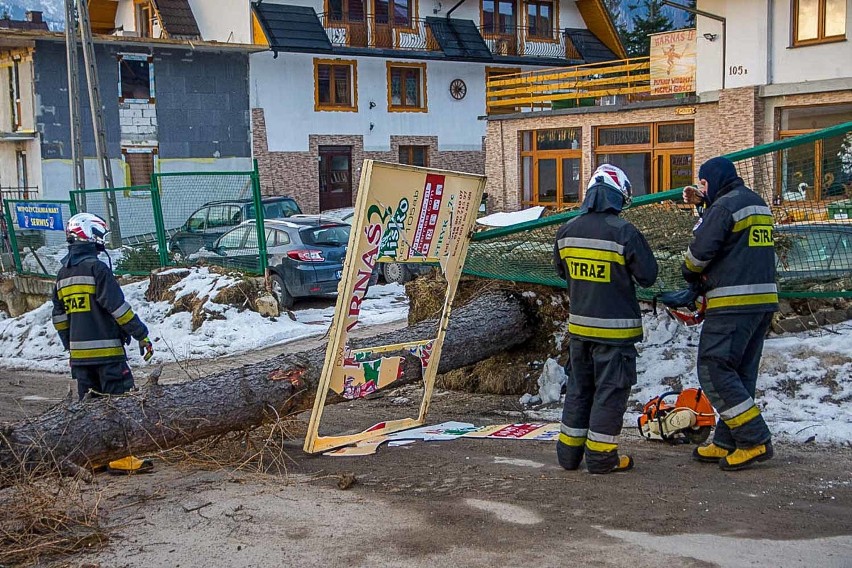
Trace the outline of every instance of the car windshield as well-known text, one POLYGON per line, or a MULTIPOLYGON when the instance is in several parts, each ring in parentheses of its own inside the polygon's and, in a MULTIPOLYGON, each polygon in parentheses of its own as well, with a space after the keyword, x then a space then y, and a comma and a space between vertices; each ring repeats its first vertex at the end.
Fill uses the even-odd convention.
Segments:
POLYGON ((307 228, 300 230, 301 239, 305 245, 329 245, 342 246, 348 243, 350 231, 350 226, 346 225, 325 225, 307 228))
MULTIPOLYGON (((263 204, 263 213, 265 219, 270 219, 285 218, 302 212, 294 200, 290 199, 283 199, 263 204)), ((255 219, 255 208, 254 204, 250 204, 247 209, 247 219, 255 219)))

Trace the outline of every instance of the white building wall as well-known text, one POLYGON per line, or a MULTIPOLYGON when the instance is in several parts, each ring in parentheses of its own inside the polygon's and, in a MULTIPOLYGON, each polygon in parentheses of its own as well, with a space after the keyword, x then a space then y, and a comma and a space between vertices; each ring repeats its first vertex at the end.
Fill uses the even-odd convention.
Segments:
POLYGON ((251 35, 250 2, 246 0, 188 0, 194 15, 203 39, 209 41, 251 44, 251 35))
MULTIPOLYGON (((438 136, 440 150, 481 151, 486 124, 477 118, 485 114, 485 63, 426 61, 426 81, 428 112, 388 112, 388 86, 386 58, 357 57, 357 112, 313 111, 315 94, 313 54, 280 54, 277 60, 268 52, 251 55, 251 107, 264 108, 269 152, 308 151, 309 134, 363 135, 365 151, 389 151, 391 135, 438 136), (452 98, 449 91, 451 80, 461 78, 468 88, 465 98, 459 101, 452 98)), ((404 59, 392 59, 401 62, 424 62, 404 59)))
MULTIPOLYGON (((725 88, 814 81, 852 76, 852 42, 848 41, 798 47, 792 47, 792 15, 791 2, 787 0, 699 0, 697 8, 727 18, 726 61, 722 63, 722 28, 720 22, 704 17, 697 17, 698 48, 697 90, 699 94, 719 90, 722 86, 722 73, 725 77, 725 88), (705 33, 718 34, 716 41, 709 41, 703 37, 705 33)), ((847 0, 847 38, 852 32, 852 0, 847 0)))

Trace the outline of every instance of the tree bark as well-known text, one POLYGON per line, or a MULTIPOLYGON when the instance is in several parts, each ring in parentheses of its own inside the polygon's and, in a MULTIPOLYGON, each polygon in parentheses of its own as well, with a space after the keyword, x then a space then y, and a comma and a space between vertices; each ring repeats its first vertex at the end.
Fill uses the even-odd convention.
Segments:
MULTIPOLYGON (((124 396, 97 398, 56 406, 36 418, 0 426, 0 469, 5 479, 0 479, 0 487, 22 473, 58 468, 70 471, 102 465, 120 457, 167 449, 231 431, 249 429, 271 420, 304 411, 312 406, 325 355, 324 347, 295 353, 285 353, 266 361, 222 372, 193 381, 174 385, 153 385, 124 396)), ((517 295, 494 293, 479 298, 452 313, 438 369, 440 373, 470 365, 524 342, 534 333, 535 319, 532 308, 517 295)), ((436 320, 428 320, 400 331, 353 342, 353 348, 407 342, 436 336, 436 320)), ((404 373, 394 386, 422 379, 419 358, 401 352, 404 373)))

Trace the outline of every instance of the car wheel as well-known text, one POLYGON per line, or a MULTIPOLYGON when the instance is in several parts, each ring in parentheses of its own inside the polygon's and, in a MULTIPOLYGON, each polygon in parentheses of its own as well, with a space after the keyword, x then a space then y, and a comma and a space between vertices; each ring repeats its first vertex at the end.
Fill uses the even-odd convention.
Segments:
POLYGON ((287 310, 293 307, 294 302, 294 298, 287 290, 283 279, 277 274, 273 274, 271 277, 271 283, 272 293, 278 304, 280 310, 287 310))
POLYGON ((388 263, 384 265, 384 275, 386 282, 393 283, 404 284, 412 279, 411 271, 403 264, 399 263, 388 263))

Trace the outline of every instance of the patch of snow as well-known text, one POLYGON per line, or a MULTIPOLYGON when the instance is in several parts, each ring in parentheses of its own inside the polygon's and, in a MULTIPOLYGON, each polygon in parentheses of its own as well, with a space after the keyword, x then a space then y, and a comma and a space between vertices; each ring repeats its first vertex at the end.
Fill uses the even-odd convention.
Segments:
POLYGON ((504 227, 533 220, 540 218, 546 207, 541 206, 536 206, 524 210, 513 212, 500 212, 491 214, 477 219, 478 224, 490 227, 504 227))
MULTIPOLYGON (((805 442, 814 435, 814 442, 822 444, 846 444, 852 436, 852 322, 845 322, 829 330, 822 329, 781 336, 771 336, 765 343, 758 380, 756 401, 776 439, 791 442, 805 442)), ((682 388, 697 387, 696 362, 699 329, 684 327, 665 314, 656 316, 649 314, 644 317, 645 340, 638 344, 637 383, 633 389, 624 422, 625 427, 635 427, 639 411, 649 399, 671 390, 679 384, 682 388)), ((562 409, 545 409, 527 412, 527 420, 546 421, 559 421, 562 409)))
MULTIPOLYGON (((33 252, 25 252, 22 257, 21 262, 24 271, 42 274, 56 275, 61 267, 61 262, 68 252, 68 245, 65 243, 53 245, 47 245, 40 247, 33 252)), ((113 268, 124 255, 123 249, 116 249, 114 250, 109 250, 105 253, 101 253, 100 257, 102 261, 107 261, 107 254, 112 262, 113 268)))
MULTIPOLYGON (((188 276, 170 288, 178 298, 194 293, 200 298, 208 297, 203 307, 223 318, 205 321, 197 330, 192 330, 191 313, 183 312, 169 315, 173 305, 168 302, 147 302, 144 297, 149 282, 143 281, 122 286, 126 299, 149 329, 149 335, 154 343, 155 352, 151 363, 156 363, 220 357, 281 344, 307 337, 325 334, 334 316, 334 306, 301 310, 294 310, 295 322, 285 315, 274 320, 265 318, 255 312, 213 302, 212 298, 221 289, 235 282, 235 277, 214 273, 205 267, 191 270, 188 276)), ((62 372, 68 369, 68 358, 51 323, 52 302, 48 302, 37 309, 17 317, 0 320, 0 367, 62 372)), ((407 318, 408 305, 403 285, 396 284, 371 287, 363 303, 359 324, 364 325, 381 324, 407 318)), ((126 348, 131 365, 137 368, 145 365, 134 342, 126 348)))
POLYGON ((562 366, 555 359, 549 358, 545 363, 538 381, 539 390, 538 395, 541 404, 547 404, 561 401, 561 388, 567 381, 567 377, 562 366))

